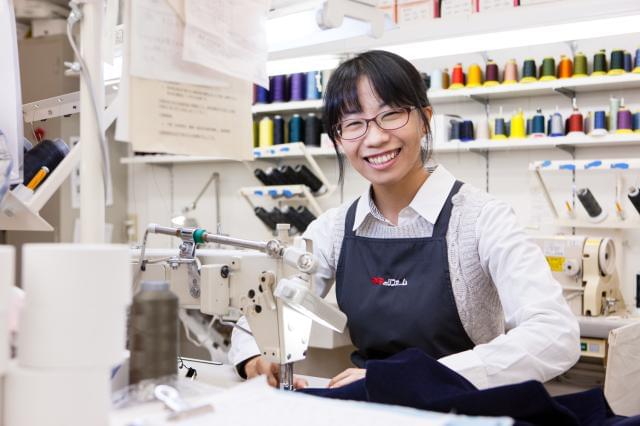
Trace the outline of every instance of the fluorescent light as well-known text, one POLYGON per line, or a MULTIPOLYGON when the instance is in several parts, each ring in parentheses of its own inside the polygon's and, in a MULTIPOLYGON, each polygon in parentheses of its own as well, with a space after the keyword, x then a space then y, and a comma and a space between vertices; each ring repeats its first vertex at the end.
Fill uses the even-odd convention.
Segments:
POLYGON ((334 69, 340 64, 340 57, 336 55, 318 55, 299 58, 277 60, 267 61, 267 75, 274 75, 289 74, 293 73, 324 70, 329 69, 334 69))
POLYGON ((471 53, 553 43, 575 40, 606 37, 640 32, 640 15, 629 16, 570 23, 555 25, 473 35, 388 46, 380 48, 400 55, 410 60, 447 56, 458 54, 471 53))

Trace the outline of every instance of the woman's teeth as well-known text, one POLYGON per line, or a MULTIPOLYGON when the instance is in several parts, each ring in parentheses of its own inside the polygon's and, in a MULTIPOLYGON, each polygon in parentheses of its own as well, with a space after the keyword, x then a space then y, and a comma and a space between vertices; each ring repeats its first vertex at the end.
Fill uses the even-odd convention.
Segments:
POLYGON ((399 149, 389 153, 377 156, 367 157, 367 161, 373 164, 379 165, 387 162, 391 160, 397 156, 400 150, 399 149))

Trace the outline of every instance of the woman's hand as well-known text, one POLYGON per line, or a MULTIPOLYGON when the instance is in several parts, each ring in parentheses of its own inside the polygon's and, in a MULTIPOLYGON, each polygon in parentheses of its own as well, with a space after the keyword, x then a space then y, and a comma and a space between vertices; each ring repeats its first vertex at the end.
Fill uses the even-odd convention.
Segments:
MULTIPOLYGON (((270 385, 277 388, 279 385, 279 365, 275 363, 271 363, 261 356, 257 356, 248 361, 245 365, 245 372, 248 379, 256 377, 260 375, 266 375, 269 386, 270 385)), ((307 387, 308 385, 307 381, 299 377, 294 376, 294 389, 301 389, 307 387)))
POLYGON ((356 368, 349 368, 336 376, 332 378, 328 385, 329 388, 336 388, 341 387, 358 380, 363 379, 366 375, 366 369, 356 368))

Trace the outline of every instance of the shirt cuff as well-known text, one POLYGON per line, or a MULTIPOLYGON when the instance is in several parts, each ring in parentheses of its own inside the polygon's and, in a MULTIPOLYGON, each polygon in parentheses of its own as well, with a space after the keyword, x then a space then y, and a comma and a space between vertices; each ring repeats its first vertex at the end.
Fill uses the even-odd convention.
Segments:
POLYGON ((461 375, 479 389, 485 389, 489 387, 489 381, 484 364, 477 354, 472 350, 469 350, 441 358, 438 361, 442 364, 461 375))

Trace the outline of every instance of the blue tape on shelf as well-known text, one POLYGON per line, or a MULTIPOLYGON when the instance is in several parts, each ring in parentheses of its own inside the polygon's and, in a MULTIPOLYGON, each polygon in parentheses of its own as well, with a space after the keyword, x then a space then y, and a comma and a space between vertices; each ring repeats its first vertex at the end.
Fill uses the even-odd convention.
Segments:
POLYGON ((585 165, 585 169, 590 169, 595 167, 599 167, 602 165, 602 161, 598 160, 595 160, 585 165))
POLYGON ((283 152, 289 152, 290 150, 290 148, 288 147, 284 147, 280 148, 280 151, 283 152))
POLYGON ((255 158, 256 157, 261 157, 262 155, 262 153, 258 150, 254 150, 253 154, 255 158))
POLYGON ((278 194, 278 191, 276 190, 269 190, 268 193, 271 197, 275 198, 278 194))
POLYGON ((287 198, 292 198, 294 194, 291 191, 287 190, 283 190, 283 195, 287 198))
POLYGON ((574 171, 576 168, 574 164, 564 164, 559 166, 559 170, 567 170, 574 171))
POLYGON ((544 168, 548 167, 552 164, 550 160, 546 160, 544 161, 543 161, 541 166, 544 168))
POLYGON ((265 195, 264 194, 263 191, 259 190, 255 190, 254 193, 254 195, 261 196, 265 195))
POLYGON ((627 163, 612 163, 610 167, 613 169, 620 169, 625 170, 629 169, 629 164, 627 163))

